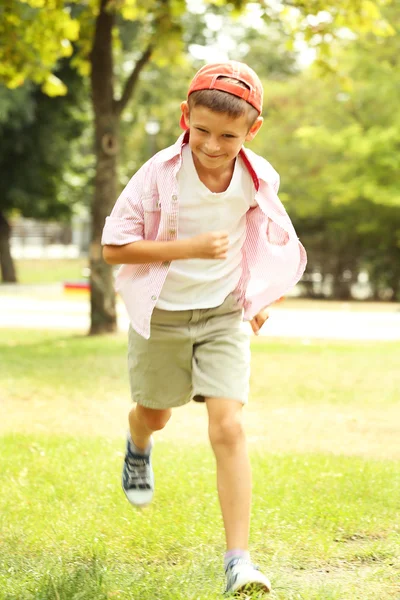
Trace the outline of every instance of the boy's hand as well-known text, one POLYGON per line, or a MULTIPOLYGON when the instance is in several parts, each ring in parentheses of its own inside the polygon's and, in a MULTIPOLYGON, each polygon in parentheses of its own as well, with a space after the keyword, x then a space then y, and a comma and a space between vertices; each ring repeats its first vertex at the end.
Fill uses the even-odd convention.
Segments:
POLYGON ((214 259, 224 259, 227 257, 227 253, 229 246, 229 237, 227 232, 223 231, 215 231, 201 234, 194 237, 189 240, 191 258, 214 259))
POLYGON ((250 323, 254 334, 257 335, 264 324, 268 319, 269 318, 269 314, 267 309, 263 309, 256 315, 251 319, 250 323))

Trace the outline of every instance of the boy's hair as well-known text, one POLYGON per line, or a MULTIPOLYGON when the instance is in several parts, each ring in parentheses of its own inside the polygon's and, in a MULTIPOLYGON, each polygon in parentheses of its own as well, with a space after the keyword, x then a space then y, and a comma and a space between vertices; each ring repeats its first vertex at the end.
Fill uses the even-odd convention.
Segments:
MULTIPOLYGON (((247 121, 249 130, 259 116, 258 111, 246 101, 228 92, 215 89, 205 89, 192 92, 188 98, 189 110, 196 106, 202 106, 219 113, 225 113, 230 117, 237 118, 247 114, 247 121)), ((232 78, 221 77, 222 80, 234 81, 236 85, 246 88, 245 84, 232 78)))

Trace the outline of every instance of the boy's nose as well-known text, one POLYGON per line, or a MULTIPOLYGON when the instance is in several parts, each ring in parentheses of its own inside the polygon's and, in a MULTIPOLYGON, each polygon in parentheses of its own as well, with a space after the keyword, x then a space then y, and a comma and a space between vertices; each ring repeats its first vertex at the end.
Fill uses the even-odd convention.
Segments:
POLYGON ((209 139, 208 139, 206 144, 205 147, 206 152, 210 154, 217 154, 220 149, 220 145, 217 139, 213 139, 211 138, 209 139))

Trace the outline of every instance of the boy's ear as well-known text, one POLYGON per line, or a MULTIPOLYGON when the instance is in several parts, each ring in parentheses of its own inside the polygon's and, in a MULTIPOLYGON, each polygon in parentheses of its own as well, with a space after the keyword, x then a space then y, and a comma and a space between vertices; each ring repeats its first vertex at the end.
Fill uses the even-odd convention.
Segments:
POLYGON ((188 129, 189 127, 189 106, 187 101, 182 101, 180 108, 181 107, 182 115, 181 122, 182 120, 188 129))
POLYGON ((251 141, 256 135, 261 127, 263 123, 263 117, 259 116, 253 124, 246 136, 245 140, 247 141, 251 141))

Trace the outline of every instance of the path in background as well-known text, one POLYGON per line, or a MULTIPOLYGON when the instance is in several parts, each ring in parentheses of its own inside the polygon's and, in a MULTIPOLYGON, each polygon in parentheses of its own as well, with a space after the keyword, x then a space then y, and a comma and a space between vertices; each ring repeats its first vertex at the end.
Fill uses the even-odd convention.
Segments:
MULTIPOLYGON (((381 340, 400 340, 400 304, 384 304, 368 303, 361 305, 357 303, 317 302, 289 299, 270 308, 271 317, 263 329, 262 334, 273 337, 294 337, 306 339, 381 340)), ((0 327, 11 327, 50 329, 76 329, 84 332, 88 330, 90 321, 88 296, 86 292, 69 293, 64 291, 62 285, 36 286, 15 286, 7 285, 0 287, 0 327)), ((118 323, 120 331, 126 331, 128 327, 128 320, 123 303, 118 300, 118 323)))

